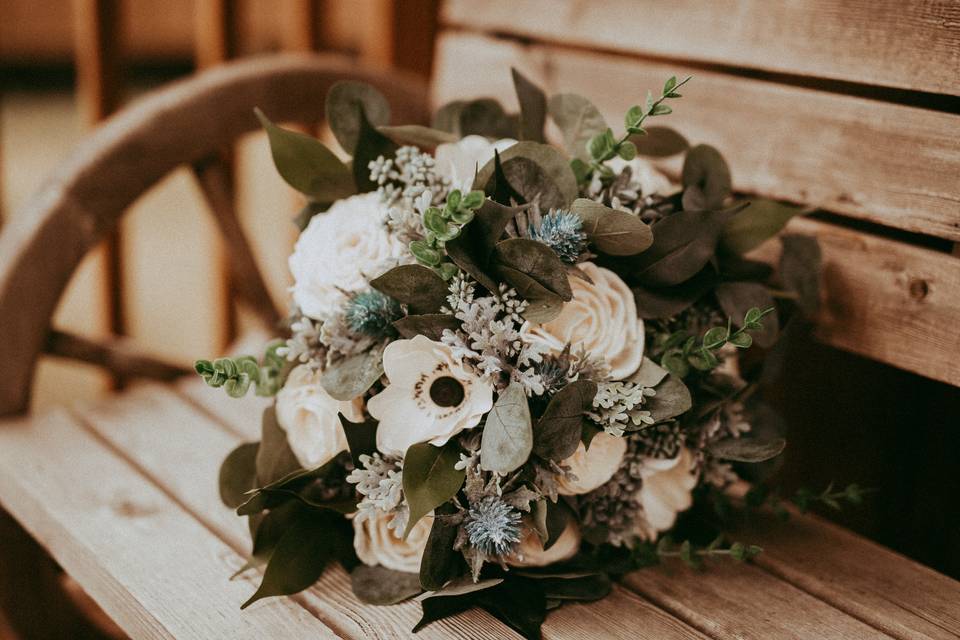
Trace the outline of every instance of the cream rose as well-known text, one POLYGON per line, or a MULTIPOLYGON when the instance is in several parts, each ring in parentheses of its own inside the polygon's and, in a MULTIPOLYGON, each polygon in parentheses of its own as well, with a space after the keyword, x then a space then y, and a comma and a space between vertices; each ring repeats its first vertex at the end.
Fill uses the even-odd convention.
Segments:
POLYGON ((309 469, 320 467, 348 447, 338 415, 338 411, 352 421, 357 422, 363 419, 362 399, 358 398, 352 402, 340 402, 328 395, 320 383, 320 372, 311 370, 308 365, 299 365, 291 371, 283 388, 277 393, 276 414, 278 424, 285 431, 291 449, 302 466, 309 469))
POLYGON ((627 449, 627 443, 624 438, 601 432, 594 436, 588 450, 581 441, 576 452, 560 464, 570 467, 571 473, 576 476, 576 481, 563 477, 557 480, 558 493, 562 495, 574 495, 588 493, 608 482, 620 467, 627 449))
POLYGON ((526 523, 523 536, 516 550, 512 556, 506 559, 507 564, 517 567, 540 567, 570 559, 577 553, 580 547, 581 537, 579 530, 574 520, 570 519, 567 526, 555 542, 549 549, 544 549, 539 537, 533 527, 526 523))
POLYGON ((589 262, 578 265, 593 282, 576 277, 569 277, 574 299, 564 304, 561 314, 549 322, 527 328, 526 333, 532 341, 539 342, 550 351, 561 351, 568 342, 575 349, 582 348, 595 357, 604 359, 611 369, 611 377, 615 380, 625 379, 637 370, 642 360, 644 348, 644 322, 638 318, 633 294, 627 285, 613 272, 589 262))
POLYGON ((495 151, 502 152, 517 142, 512 139, 502 139, 491 143, 487 138, 477 135, 469 135, 454 143, 446 143, 438 145, 435 150, 436 170, 438 174, 449 179, 453 188, 469 191, 472 187, 473 181, 476 174, 486 163, 493 159, 495 151))
POLYGON ((367 402, 369 414, 379 421, 377 436, 377 450, 389 455, 403 456, 409 446, 423 441, 440 447, 460 431, 476 426, 493 405, 493 386, 457 362, 450 347, 420 335, 408 340, 396 340, 387 346, 383 354, 384 370, 390 384, 381 392, 367 402))
POLYGON ((691 507, 693 502, 692 491, 698 482, 698 476, 695 470, 693 454, 684 446, 676 458, 667 460, 657 459, 644 459, 641 469, 642 484, 637 496, 644 513, 644 521, 638 528, 637 533, 641 539, 654 541, 659 534, 673 527, 679 513, 691 507))
POLYGON ((363 518, 355 517, 353 521, 354 533, 354 547, 360 561, 367 565, 379 565, 392 570, 413 573, 419 573, 421 560, 433 522, 433 515, 426 515, 414 526, 405 541, 389 525, 394 516, 383 511, 376 511, 374 516, 363 518))
POLYGON ((324 319, 337 309, 346 298, 346 294, 366 289, 369 277, 374 277, 405 254, 406 248, 403 242, 389 233, 384 223, 385 211, 378 194, 372 192, 353 196, 337 202, 326 212, 315 215, 300 236, 289 259, 289 267, 294 279, 292 290, 293 299, 304 315, 317 319, 324 319))

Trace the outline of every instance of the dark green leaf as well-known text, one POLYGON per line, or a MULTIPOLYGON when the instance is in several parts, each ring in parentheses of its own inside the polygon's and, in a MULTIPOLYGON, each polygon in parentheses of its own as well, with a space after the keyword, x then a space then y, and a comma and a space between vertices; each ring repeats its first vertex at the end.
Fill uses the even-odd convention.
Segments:
POLYGON ((361 464, 359 459, 361 455, 372 455, 376 450, 376 433, 379 422, 372 418, 366 417, 363 422, 356 423, 349 420, 341 412, 338 415, 346 438, 354 467, 361 468, 361 464))
POLYGON ((716 282, 716 275, 708 265, 692 278, 678 285, 662 288, 651 288, 639 286, 632 289, 639 318, 646 319, 669 318, 686 309, 698 300, 712 288, 716 282))
POLYGON ((685 188, 683 199, 683 208, 688 211, 696 211, 713 210, 723 206, 724 202, 731 192, 732 185, 729 167, 719 152, 714 147, 707 145, 698 145, 688 150, 682 170, 682 183, 685 188))
POLYGON ((798 293, 797 305, 807 317, 815 316, 820 306, 820 288, 821 250, 815 237, 796 235, 786 235, 781 237, 783 248, 780 260, 779 275, 784 287, 798 293))
POLYGON ((351 573, 351 584, 353 592, 362 602, 377 605, 389 605, 398 603, 422 592, 418 575, 414 573, 402 572, 388 569, 381 566, 371 566, 360 564, 351 573))
POLYGON ((578 197, 569 208, 583 220, 583 230, 597 250, 609 255, 620 256, 634 255, 647 249, 653 242, 653 234, 650 227, 637 216, 623 211, 613 209, 588 199, 578 197))
POLYGON ((523 299, 536 300, 551 294, 565 301, 572 299, 572 292, 566 271, 559 257, 547 246, 537 241, 521 238, 512 238, 500 242, 495 246, 491 259, 493 268, 501 278, 512 285, 523 299))
POLYGON ((436 447, 427 443, 414 444, 408 449, 404 458, 404 467, 402 480, 404 493, 410 510, 407 526, 403 537, 405 538, 421 518, 454 496, 463 484, 466 472, 454 468, 459 459, 459 446, 454 440, 441 447, 436 447))
POLYGON ((543 210, 562 208, 570 203, 544 168, 533 160, 523 157, 517 157, 506 160, 488 184, 487 192, 494 200, 506 204, 513 202, 522 204, 536 201, 543 210), (506 182, 507 189, 500 189, 501 182, 506 182))
POLYGON ((737 254, 744 254, 757 247, 765 241, 780 232, 791 218, 803 212, 800 207, 778 203, 772 200, 758 198, 752 200, 749 206, 734 217, 724 226, 721 237, 721 246, 724 250, 737 254))
POLYGON ((371 287, 402 303, 406 304, 412 314, 431 314, 439 311, 440 307, 446 303, 446 297, 449 292, 447 285, 441 277, 433 270, 421 265, 409 264, 395 267, 378 277, 370 281, 371 287))
POLYGON ((467 101, 457 100, 448 103, 440 107, 436 112, 432 120, 432 128, 438 130, 451 133, 458 139, 462 136, 460 129, 460 114, 467 101))
MULTIPOLYGON (((458 567, 460 554, 453 549, 458 529, 458 525, 445 522, 443 518, 435 517, 421 560, 419 575, 420 584, 424 590, 433 591, 438 591, 454 576, 458 567)), ((452 508, 446 509, 444 504, 437 508, 439 512, 451 512, 452 508)))
POLYGON ((516 69, 511 68, 512 76, 520 108, 520 118, 519 139, 524 140, 530 140, 538 142, 544 142, 544 127, 546 118, 547 102, 544 92, 516 69))
POLYGON ((484 580, 474 583, 468 576, 463 579, 454 580, 442 590, 426 594, 420 599, 422 608, 422 617, 411 631, 416 632, 433 622, 456 614, 478 605, 479 592, 495 587, 503 582, 502 578, 484 580))
MULTIPOLYGON (((726 282, 718 284, 715 294, 723 312, 732 319, 735 326, 742 327, 742 320, 749 309, 754 308, 766 309, 774 306, 774 302, 767 288, 762 284, 754 282, 726 282)), ((769 348, 776 342, 778 331, 778 321, 776 309, 759 320, 764 328, 760 331, 752 331, 752 338, 760 347, 769 348)))
MULTIPOLYGON (((518 204, 523 204, 527 201, 523 194, 516 190, 508 178, 504 170, 499 151, 495 149, 494 153, 493 164, 494 170, 489 180, 483 188, 485 195, 495 202, 508 206, 518 204)), ((474 187, 475 189, 479 186, 475 181, 474 187)))
MULTIPOLYGON (((576 180, 567 158, 556 149, 549 145, 528 141, 524 141, 513 145, 498 155, 505 166, 512 159, 521 157, 530 160, 540 167, 546 175, 559 190, 563 199, 562 206, 568 205, 577 197, 578 189, 576 180)), ((493 175, 496 164, 492 158, 478 173, 474 182, 474 189, 484 189, 493 175)))
POLYGON ((516 118, 512 118, 506 114, 498 101, 490 98, 482 98, 467 102, 459 109, 459 135, 464 136, 474 134, 494 138, 506 138, 514 136, 516 132, 516 118))
POLYGON ((572 578, 546 578, 538 580, 547 597, 552 599, 589 602, 601 599, 608 595, 612 589, 612 582, 606 574, 595 573, 572 578))
POLYGON ((340 145, 349 154, 354 155, 360 138, 361 122, 361 108, 369 123, 374 126, 386 125, 390 119, 390 106, 386 98, 374 87, 366 83, 355 81, 342 81, 334 84, 329 90, 326 97, 326 120, 340 145))
POLYGON ((656 395, 648 398, 644 405, 644 409, 649 410, 656 424, 676 417, 684 413, 692 407, 692 399, 689 391, 685 384, 676 376, 671 374, 666 377, 660 384, 655 387, 656 395))
POLYGON ((558 94, 550 98, 548 104, 548 111, 550 116, 558 126, 564 137, 564 146, 570 156, 587 162, 591 159, 587 147, 587 143, 593 136, 603 133, 608 127, 606 122, 596 107, 588 99, 576 94, 558 94))
POLYGON ((752 463, 761 462, 775 457, 781 453, 787 444, 784 438, 775 438, 768 440, 751 437, 742 437, 740 438, 729 438, 707 445, 710 453, 720 459, 752 463))
POLYGON ((496 588, 480 592, 479 599, 482 607, 526 638, 537 639, 541 638, 540 629, 546 615, 546 600, 542 588, 536 581, 524 578, 509 578, 496 588))
POLYGON ((335 399, 343 401, 350 401, 362 395, 383 375, 382 347, 375 347, 367 351, 347 357, 327 367, 321 377, 321 383, 325 391, 335 399))
POLYGON ((597 384, 588 380, 578 380, 567 385, 555 394, 537 423, 534 433, 533 451, 540 457, 560 462, 574 454, 581 440, 583 414, 592 408, 593 400, 597 392, 597 384))
POLYGON ((420 315, 410 315, 394 321, 393 325, 403 338, 412 338, 417 335, 422 335, 434 341, 440 341, 445 329, 455 331, 460 327, 460 323, 455 317, 445 314, 424 314, 420 315))
POLYGON ((263 486, 273 483, 295 472, 303 469, 289 446, 286 432, 278 425, 274 407, 270 406, 263 411, 262 418, 262 434, 261 441, 255 460, 257 484, 263 486))
POLYGON ((646 129, 647 135, 630 135, 629 140, 635 144, 639 155, 650 157, 668 157, 684 151, 689 148, 689 142, 685 137, 670 127, 652 126, 646 129))
POLYGON ((491 200, 485 200, 472 222, 465 226, 458 237, 445 244, 446 251, 451 260, 489 290, 496 290, 496 283, 487 273, 490 269, 490 258, 496 243, 500 240, 509 221, 513 219, 518 210, 501 205, 491 200))
POLYGON ((267 132, 270 143, 273 160, 279 174, 290 186, 317 201, 331 202, 350 196, 356 192, 356 187, 349 168, 338 159, 335 154, 319 141, 312 137, 301 133, 282 129, 274 124, 257 108, 255 112, 267 132))
POLYGON ((512 381, 507 388, 501 392, 491 411, 487 415, 482 435, 480 465, 483 470, 496 472, 504 475, 522 466, 528 460, 533 444, 533 434, 529 407, 526 394, 522 384, 512 381))
POLYGON ((459 138, 455 135, 446 131, 431 128, 420 125, 401 125, 397 126, 377 126, 378 131, 400 145, 413 145, 423 149, 432 149, 441 144, 456 142, 459 138))
POLYGON ((357 106, 359 122, 359 131, 356 146, 353 152, 352 172, 358 192, 364 193, 376 190, 378 185, 370 179, 369 163, 375 160, 380 156, 389 157, 394 155, 398 145, 377 130, 369 121, 361 106, 357 106))
POLYGON ((219 491, 221 499, 226 506, 234 509, 245 502, 249 496, 245 494, 256 487, 256 458, 260 443, 244 443, 231 451, 221 465, 219 473, 219 491))

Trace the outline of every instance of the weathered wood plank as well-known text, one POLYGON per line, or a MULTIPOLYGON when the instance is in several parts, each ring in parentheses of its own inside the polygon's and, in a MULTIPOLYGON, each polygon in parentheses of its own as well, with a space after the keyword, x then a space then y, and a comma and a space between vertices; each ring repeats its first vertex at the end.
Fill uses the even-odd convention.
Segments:
MULTIPOLYGON (((663 124, 677 128, 694 143, 709 143, 719 148, 730 163, 736 189, 814 206, 884 225, 960 241, 960 147, 956 135, 960 122, 958 115, 852 97, 619 56, 574 51, 489 38, 481 35, 448 32, 439 40, 434 95, 437 102, 489 94, 515 105, 509 70, 511 63, 519 66, 551 92, 576 92, 590 97, 617 131, 622 130, 622 116, 631 105, 642 101, 647 88, 658 89, 669 75, 695 75, 663 124), (464 64, 479 72, 463 75, 464 64)), ((675 160, 664 165, 675 172, 679 166, 675 160)))
POLYGON ((243 563, 240 557, 172 500, 63 412, 2 425, 0 429, 0 492, 4 504, 31 533, 133 638, 263 638, 267 637, 332 638, 336 635, 293 601, 280 600, 253 607, 243 616, 236 606, 253 587, 250 580, 230 581, 223 579, 243 563))
POLYGON ((443 21, 464 27, 595 48, 869 84, 960 95, 960 5, 950 0, 905 3, 897 0, 817 0, 789 3, 748 0, 646 2, 640 5, 632 0, 581 1, 577 0, 525 0, 519 7, 514 0, 449 0, 444 4, 443 21))

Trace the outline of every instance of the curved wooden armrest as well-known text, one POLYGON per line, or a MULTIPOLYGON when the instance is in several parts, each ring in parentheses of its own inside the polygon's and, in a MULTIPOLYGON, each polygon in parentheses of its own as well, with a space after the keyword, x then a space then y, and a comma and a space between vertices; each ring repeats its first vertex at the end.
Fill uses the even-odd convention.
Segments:
POLYGON ((242 135, 260 128, 252 110, 257 105, 276 122, 316 123, 322 119, 325 94, 334 82, 349 79, 363 80, 378 87, 390 101, 397 122, 424 122, 428 111, 426 85, 420 78, 393 71, 388 74, 358 67, 352 60, 337 56, 285 54, 251 59, 218 67, 148 95, 117 114, 86 139, 0 233, 0 360, 4 365, 4 383, 0 388, 0 416, 27 410, 34 366, 49 333, 51 316, 71 276, 86 253, 96 246, 137 198, 177 166, 198 163, 227 147, 242 135))

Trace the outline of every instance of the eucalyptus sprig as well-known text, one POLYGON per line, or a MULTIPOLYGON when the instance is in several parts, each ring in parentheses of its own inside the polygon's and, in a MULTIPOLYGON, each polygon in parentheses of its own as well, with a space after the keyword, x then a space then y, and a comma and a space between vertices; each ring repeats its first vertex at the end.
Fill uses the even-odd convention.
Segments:
MULTIPOLYGON (((826 488, 818 492, 806 487, 801 487, 789 498, 789 502, 796 506, 802 514, 807 512, 816 505, 823 505, 842 512, 844 503, 856 506, 862 504, 864 497, 877 490, 863 487, 856 483, 850 483, 843 489, 835 490, 835 483, 831 481, 826 488)), ((784 501, 777 492, 762 484, 752 486, 744 497, 745 503, 750 508, 757 509, 765 505, 769 506, 778 517, 785 520, 789 519, 789 512, 784 506, 784 501)))
POLYGON ((724 536, 720 535, 706 546, 698 546, 687 540, 677 544, 668 536, 662 537, 656 545, 649 544, 636 547, 633 554, 633 562, 640 567, 658 564, 667 559, 677 558, 690 567, 696 569, 702 568, 705 560, 712 558, 728 558, 738 562, 742 562, 750 560, 762 553, 763 549, 759 546, 735 541, 726 545, 724 536))
POLYGON ((253 385, 257 396, 274 396, 282 385, 282 375, 287 361, 277 353, 277 349, 284 344, 280 341, 275 341, 268 346, 262 359, 259 363, 255 357, 247 355, 243 356, 219 358, 213 361, 199 359, 195 363, 195 370, 209 386, 216 388, 223 387, 227 394, 235 398, 242 398, 253 385))
POLYGON ((443 209, 431 206, 424 209, 422 216, 423 225, 426 231, 424 239, 411 241, 410 246, 411 252, 420 263, 437 271, 446 281, 458 272, 454 264, 444 261, 444 243, 459 236, 462 227, 473 220, 476 210, 482 206, 484 197, 483 191, 475 190, 463 195, 460 190, 453 190, 448 195, 443 209))
POLYGON ((674 333, 666 341, 664 354, 661 359, 661 366, 681 378, 686 376, 692 367, 700 371, 708 371, 718 366, 720 362, 715 353, 728 343, 742 349, 749 348, 753 343, 753 339, 749 332, 762 330, 763 326, 760 320, 774 311, 776 307, 770 307, 764 310, 752 306, 746 313, 740 328, 732 332, 732 319, 728 318, 726 326, 713 327, 706 331, 700 340, 684 331, 674 333))

